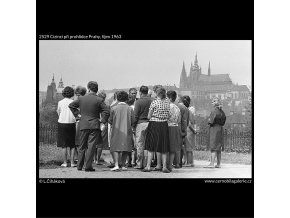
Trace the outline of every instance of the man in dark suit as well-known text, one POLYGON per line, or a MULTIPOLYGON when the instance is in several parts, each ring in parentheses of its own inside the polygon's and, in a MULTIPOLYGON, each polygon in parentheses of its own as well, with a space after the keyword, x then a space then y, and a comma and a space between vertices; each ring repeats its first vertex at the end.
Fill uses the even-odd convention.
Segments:
POLYGON ((79 121, 80 129, 80 147, 79 152, 77 169, 82 170, 84 164, 85 167, 85 171, 95 171, 92 166, 93 158, 96 149, 96 145, 99 140, 101 136, 101 129, 104 128, 104 125, 107 121, 110 114, 109 110, 106 106, 102 99, 95 94, 98 92, 98 83, 94 81, 90 81, 87 86, 88 90, 88 94, 84 96, 81 96, 76 100, 69 104, 69 108, 77 119, 80 118, 80 123, 79 121), (100 113, 102 118, 100 121, 100 113))

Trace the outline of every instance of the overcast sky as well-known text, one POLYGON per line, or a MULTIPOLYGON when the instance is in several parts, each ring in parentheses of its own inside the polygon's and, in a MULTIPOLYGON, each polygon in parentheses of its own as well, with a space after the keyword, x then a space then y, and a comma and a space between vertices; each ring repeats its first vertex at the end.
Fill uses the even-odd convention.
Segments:
POLYGON ((194 61, 196 51, 199 64, 202 68, 202 73, 207 74, 209 60, 212 74, 229 74, 233 82, 238 84, 251 85, 251 41, 221 40, 216 41, 212 40, 200 41, 178 40, 174 41, 168 40, 156 40, 154 41, 148 40, 141 41, 129 40, 45 40, 39 40, 39 89, 46 92, 47 86, 51 82, 53 73, 54 73, 57 86, 61 76, 65 86, 78 85, 86 86, 88 81, 94 80, 99 83, 99 89, 128 88, 134 86, 162 84, 176 84, 179 88, 179 80, 183 62, 184 60, 187 73, 189 73, 190 63, 194 61))

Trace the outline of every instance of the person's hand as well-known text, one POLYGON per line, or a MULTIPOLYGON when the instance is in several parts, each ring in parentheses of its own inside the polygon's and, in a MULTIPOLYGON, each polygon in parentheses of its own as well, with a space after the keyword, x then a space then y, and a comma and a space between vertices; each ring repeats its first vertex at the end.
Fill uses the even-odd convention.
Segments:
POLYGON ((106 130, 105 129, 105 126, 102 122, 100 125, 101 132, 102 131, 106 130))

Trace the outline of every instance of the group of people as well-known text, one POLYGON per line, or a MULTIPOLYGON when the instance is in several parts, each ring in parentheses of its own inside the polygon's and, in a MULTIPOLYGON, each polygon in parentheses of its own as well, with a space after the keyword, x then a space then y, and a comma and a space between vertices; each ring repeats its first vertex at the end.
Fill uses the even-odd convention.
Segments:
MULTIPOLYGON (((63 148, 63 167, 68 167, 67 153, 70 152, 70 157, 71 167, 77 167, 78 170, 95 171, 92 165, 94 161, 99 165, 103 147, 106 143, 109 147, 113 161, 109 166, 112 171, 117 171, 126 170, 131 166, 144 172, 157 171, 161 171, 165 173, 170 173, 174 168, 189 167, 194 167, 194 160, 193 153, 195 145, 196 124, 195 123, 195 110, 193 106, 190 106, 191 100, 189 96, 182 96, 177 101, 177 93, 172 90, 166 92, 165 88, 160 85, 154 86, 151 92, 147 86, 141 86, 139 90, 140 98, 136 98, 137 92, 136 88, 131 88, 128 93, 124 91, 118 91, 114 93, 114 99, 111 105, 105 105, 106 94, 102 92, 98 92, 98 83, 94 81, 89 81, 87 88, 78 86, 75 90, 67 85, 62 92, 64 99, 59 101, 57 111, 59 116, 58 125, 58 139, 57 146, 63 148), (74 156, 77 156, 77 164, 74 163, 74 156)), ((221 151, 223 148, 223 128, 226 118, 218 98, 214 98, 212 102, 214 108, 208 121, 210 128, 210 133, 209 148, 211 152, 211 162, 208 167, 220 167, 221 157, 221 151), (217 165, 213 165, 217 157, 217 165)))

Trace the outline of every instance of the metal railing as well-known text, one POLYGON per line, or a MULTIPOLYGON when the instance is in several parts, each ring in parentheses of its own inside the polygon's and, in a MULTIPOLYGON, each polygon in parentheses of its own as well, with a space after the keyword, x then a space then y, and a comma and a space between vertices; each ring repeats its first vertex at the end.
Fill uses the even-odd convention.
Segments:
MULTIPOLYGON (((248 153, 252 152, 252 132, 250 131, 243 132, 245 131, 229 130, 225 129, 224 132, 224 148, 225 152, 237 152, 248 153)), ((40 144, 56 144, 57 140, 57 125, 48 125, 40 124, 39 127, 39 140, 40 144)), ((209 142, 209 133, 206 129, 206 131, 201 131, 196 134, 195 134, 194 138, 195 150, 207 150, 207 146, 209 142)))

